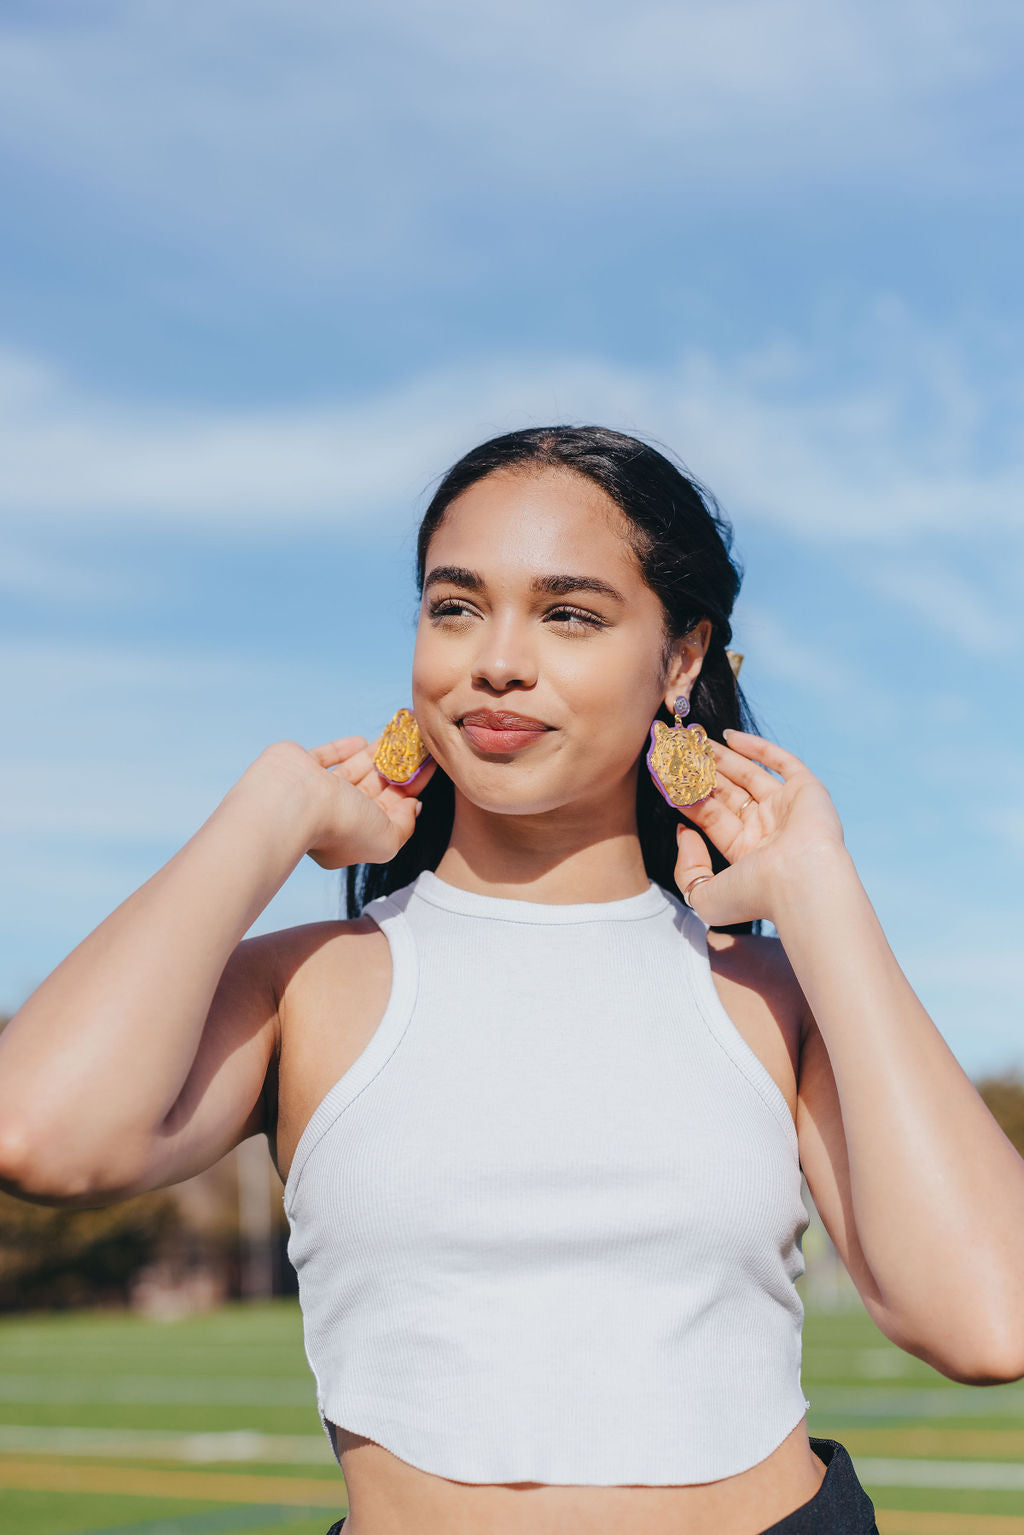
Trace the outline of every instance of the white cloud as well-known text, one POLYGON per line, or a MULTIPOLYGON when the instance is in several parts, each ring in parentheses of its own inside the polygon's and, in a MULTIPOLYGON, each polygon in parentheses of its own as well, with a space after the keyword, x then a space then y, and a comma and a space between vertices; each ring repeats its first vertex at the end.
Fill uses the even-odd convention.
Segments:
MULTIPOLYGON (((97 398, 69 377, 19 354, 0 355, 0 454, 6 466, 2 494, 10 519, 30 527, 85 515, 92 522, 236 527, 258 534, 260 527, 368 525, 385 516, 412 527, 414 504, 434 476, 470 445, 500 431, 558 420, 598 420, 669 444, 729 507, 813 542, 903 548, 926 536, 995 550, 998 540, 1020 541, 1024 466, 1018 456, 985 457, 970 423, 986 416, 986 393, 950 355, 938 392, 930 395, 927 347, 910 356, 901 375, 884 355, 873 379, 838 382, 826 358, 791 346, 768 348, 728 362, 692 348, 666 369, 629 367, 582 355, 497 356, 405 379, 360 399, 244 409, 180 408, 97 398)), ((902 588, 910 607, 934 615, 943 598, 941 567, 902 588)), ((991 622, 981 643, 996 642, 991 622)))
POLYGON ((910 556, 897 563, 874 564, 868 571, 868 578, 873 586, 903 608, 954 640, 958 649, 981 658, 1002 656, 1020 649, 1024 635, 1018 610, 1008 613, 1000 611, 996 594, 988 591, 955 569, 926 559, 922 563, 910 556))
POLYGON ((260 751, 274 739, 299 739, 309 746, 343 733, 369 733, 386 718, 396 680, 382 674, 340 672, 330 657, 298 656, 291 662, 174 647, 163 649, 54 641, 42 642, 0 640, 0 678, 4 699, 5 750, 0 758, 0 835, 57 845, 65 838, 84 843, 104 838, 129 845, 191 835, 260 751))
POLYGON ((45 598, 49 602, 70 602, 95 606, 106 600, 116 599, 122 607, 126 599, 139 593, 125 593, 117 583, 94 570, 89 570, 72 564, 61 555, 42 556, 26 548, 8 544, 0 544, 0 594, 7 593, 45 598))
MULTIPOLYGON (((64 955, 158 869, 196 832, 265 744, 284 735, 311 745, 333 734, 366 732, 384 720, 396 688, 387 676, 339 673, 330 657, 275 661, 226 653, 53 641, 41 642, 0 640, 0 683, 4 699, 4 747, 0 764, 0 1011, 17 1007, 64 955)), ((250 929, 261 932, 338 915, 339 876, 304 858, 250 929)))
POLYGON ((876 682, 860 669, 819 645, 811 645, 776 614, 744 599, 742 611, 743 644, 749 644, 759 671, 773 681, 793 685, 821 699, 842 699, 842 709, 853 715, 861 712, 870 700, 871 706, 885 708, 885 695, 880 693, 876 682))
POLYGON ((677 199, 698 188, 703 202, 769 206, 781 186, 892 188, 913 196, 1002 197, 1016 167, 1012 138, 999 128, 1005 77, 1024 30, 1019 6, 950 0, 895 6, 874 0, 819 6, 811 0, 641 0, 637 5, 529 0, 483 8, 469 0, 388 0, 357 13, 324 0, 298 0, 291 6, 235 0, 189 9, 161 0, 142 6, 119 0, 54 26, 23 12, 0 28, 0 81, 7 144, 38 175, 61 178, 95 211, 128 209, 164 235, 243 264, 239 278, 286 255, 292 275, 364 275, 440 248, 456 263, 467 261, 454 211, 470 188, 477 210, 525 195, 555 215, 585 216, 598 199, 622 207, 657 188, 677 199))
MULTIPOLYGON (((1024 807, 1017 797, 1013 800, 1006 798, 1001 801, 997 796, 996 801, 976 806, 973 815, 973 820, 1006 852, 1019 859, 1024 859, 1024 807)), ((1024 981, 1024 959, 1020 959, 1022 979, 1024 981)))

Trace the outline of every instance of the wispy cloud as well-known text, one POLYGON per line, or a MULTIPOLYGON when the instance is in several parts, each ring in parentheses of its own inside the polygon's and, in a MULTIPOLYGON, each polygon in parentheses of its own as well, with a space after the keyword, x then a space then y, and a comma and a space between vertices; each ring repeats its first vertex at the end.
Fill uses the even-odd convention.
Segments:
MULTIPOLYGON (((1018 859, 1024 859, 1024 810, 1018 793, 1011 798, 1009 794, 996 792, 993 801, 974 807, 973 818, 976 824, 988 832, 989 836, 1007 853, 1018 859)), ((1019 962, 1024 968, 1024 957, 1019 962)))
POLYGON ((0 761, 0 835, 54 845, 66 836, 78 841, 106 837, 127 842, 189 835, 265 746, 293 732, 309 745, 343 732, 369 732, 384 722, 395 687, 386 667, 338 669, 330 657, 303 655, 277 660, 205 646, 190 650, 180 643, 162 647, 153 642, 128 647, 73 641, 0 640, 0 666, 5 710, 5 749, 0 761))
POLYGON ((885 709, 885 696, 863 670, 819 644, 808 644, 806 632, 800 632, 766 607, 743 600, 743 632, 745 644, 750 644, 756 654, 758 670, 774 682, 792 685, 820 700, 833 699, 842 701, 842 708, 851 714, 858 714, 870 703, 873 708, 885 709))
MULTIPOLYGON (((1024 467, 1020 455, 993 456, 969 422, 984 415, 984 397, 966 374, 948 366, 937 396, 929 393, 915 363, 900 377, 883 358, 873 380, 853 383, 830 376, 822 358, 792 346, 752 352, 729 363, 692 348, 667 368, 615 365, 594 356, 500 356, 418 375, 360 399, 251 409, 184 408, 97 397, 55 367, 15 353, 0 356, 0 451, 6 464, 2 497, 11 519, 62 519, 86 513, 101 522, 173 522, 177 527, 215 522, 251 531, 288 525, 364 525, 383 516, 411 522, 411 508, 431 479, 474 442, 501 430, 560 419, 603 421, 668 443, 729 505, 814 542, 906 547, 921 536, 978 541, 1020 538, 1024 467)), ((888 589, 929 614, 945 599, 938 565, 902 588, 889 578, 888 589)), ((981 643, 997 642, 990 624, 981 643)))
POLYGON ((248 266, 286 255, 307 273, 374 272, 375 263, 419 260, 430 246, 455 254, 463 243, 451 217, 454 194, 469 184, 482 207, 527 189, 553 212, 588 213, 597 183, 621 206, 666 184, 678 195, 699 187, 706 205, 741 193, 763 207, 781 185, 900 187, 903 196, 1001 196, 1014 151, 999 127, 999 88, 1024 32, 1019 6, 950 0, 903 7, 870 0, 821 7, 810 0, 643 0, 634 7, 569 0, 554 8, 537 0, 481 8, 467 0, 442 0, 431 6, 388 0, 357 14, 323 0, 299 0, 284 10, 266 0, 226 0, 188 15, 170 0, 140 6, 117 0, 56 29, 23 10, 0 29, 0 79, 7 142, 25 164, 89 192, 109 209, 131 207, 168 234, 187 225, 191 240, 207 251, 245 246, 248 266))
POLYGON ((900 561, 874 565, 867 574, 871 584, 903 609, 954 640, 958 648, 980 658, 1002 656, 1020 650, 1024 639, 1024 627, 1018 609, 1007 612, 1000 610, 998 594, 969 579, 950 565, 939 565, 934 559, 907 557, 900 561))
POLYGON ((121 605, 134 594, 125 592, 114 579, 104 577, 100 572, 76 565, 59 554, 44 555, 10 542, 0 545, 0 593, 43 598, 48 602, 72 602, 78 605, 95 606, 107 599, 116 599, 121 605))

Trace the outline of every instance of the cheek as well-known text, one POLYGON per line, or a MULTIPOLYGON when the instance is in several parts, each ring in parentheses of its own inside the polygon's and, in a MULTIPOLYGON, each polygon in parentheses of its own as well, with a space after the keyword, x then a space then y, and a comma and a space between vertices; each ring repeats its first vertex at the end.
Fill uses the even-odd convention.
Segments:
POLYGON ((570 701, 575 717, 573 733, 575 750, 588 762, 593 778, 615 777, 627 771, 648 747, 650 729, 661 702, 658 667, 642 665, 632 656, 608 658, 597 679, 592 677, 588 685, 574 692, 570 701))
POLYGON ((650 646, 637 645, 612 658, 604 673, 604 688, 609 716, 614 717, 621 731, 632 734, 649 728, 662 700, 662 688, 658 655, 650 653, 650 646))
POLYGON ((413 656, 411 677, 413 689, 428 703, 438 703, 464 676, 464 668, 460 667, 450 648, 441 653, 427 641, 416 645, 413 656))
POLYGON ((426 745, 435 759, 443 768, 446 764, 447 754, 444 743, 451 729, 447 725, 447 716, 451 711, 449 704, 454 690, 460 687, 464 677, 464 669, 455 664, 449 650, 440 655, 437 647, 431 645, 428 637, 424 642, 418 639, 414 650, 411 673, 411 704, 426 745))

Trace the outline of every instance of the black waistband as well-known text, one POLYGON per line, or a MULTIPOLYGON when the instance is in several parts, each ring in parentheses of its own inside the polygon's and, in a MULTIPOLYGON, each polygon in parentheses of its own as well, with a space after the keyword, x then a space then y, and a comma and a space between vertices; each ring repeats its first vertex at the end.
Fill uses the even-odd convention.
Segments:
POLYGON ((812 1451, 826 1464, 826 1474, 815 1495, 806 1503, 765 1530, 761 1535, 877 1535, 874 1505, 859 1481, 849 1453, 842 1444, 832 1439, 809 1436, 812 1451))

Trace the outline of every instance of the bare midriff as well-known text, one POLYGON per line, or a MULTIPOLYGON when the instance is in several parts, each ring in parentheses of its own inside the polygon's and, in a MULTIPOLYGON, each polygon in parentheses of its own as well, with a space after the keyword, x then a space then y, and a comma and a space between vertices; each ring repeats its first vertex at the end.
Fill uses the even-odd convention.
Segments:
POLYGON ((811 1448, 804 1418, 770 1456, 743 1472, 711 1483, 662 1486, 590 1486, 529 1483, 483 1484, 453 1481, 412 1466, 373 1441, 338 1428, 337 1443, 351 1507, 343 1535, 599 1535, 739 1535, 758 1535, 815 1497, 827 1469, 811 1448))

